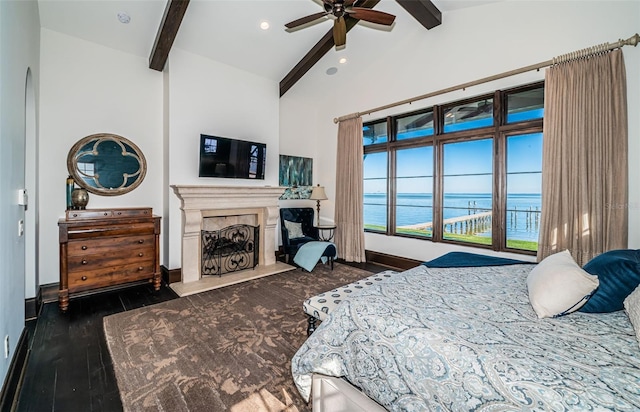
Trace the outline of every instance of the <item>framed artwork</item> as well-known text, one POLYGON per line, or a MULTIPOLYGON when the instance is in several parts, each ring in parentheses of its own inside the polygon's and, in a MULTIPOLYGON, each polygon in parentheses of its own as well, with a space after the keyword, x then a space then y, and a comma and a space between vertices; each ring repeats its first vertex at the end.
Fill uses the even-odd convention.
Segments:
POLYGON ((279 185, 288 187, 280 199, 308 199, 311 193, 313 182, 312 176, 313 162, 312 158, 283 155, 279 155, 279 185))

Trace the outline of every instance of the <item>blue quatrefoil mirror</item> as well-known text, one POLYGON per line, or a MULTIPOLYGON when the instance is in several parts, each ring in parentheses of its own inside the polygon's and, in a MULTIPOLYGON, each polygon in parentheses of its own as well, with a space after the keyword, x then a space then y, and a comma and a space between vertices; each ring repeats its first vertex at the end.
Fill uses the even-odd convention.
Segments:
POLYGON ((146 174, 146 161, 140 149, 133 143, 124 137, 113 134, 95 134, 86 137, 77 142, 71 149, 67 158, 67 165, 69 173, 73 178, 77 185, 94 194, 110 196, 120 195, 131 191, 141 184, 146 174))

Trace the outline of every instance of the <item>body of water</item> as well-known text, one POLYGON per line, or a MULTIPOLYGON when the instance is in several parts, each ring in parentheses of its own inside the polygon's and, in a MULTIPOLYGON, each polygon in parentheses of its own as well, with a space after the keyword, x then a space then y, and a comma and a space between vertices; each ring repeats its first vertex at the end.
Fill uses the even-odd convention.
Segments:
MULTIPOLYGON (((541 210, 541 194, 510 194, 507 198, 507 239, 513 239, 537 241, 538 235, 539 213, 530 213, 541 210)), ((433 199, 431 194, 399 194, 397 200, 397 214, 396 218, 398 226, 411 225, 433 221, 433 199)), ((492 206, 492 194, 444 194, 443 214, 445 220, 451 218, 490 211, 492 206)), ((364 221, 366 225, 386 225, 386 208, 387 198, 386 194, 364 194, 364 221)), ((477 234, 483 236, 491 236, 491 231, 477 234)))

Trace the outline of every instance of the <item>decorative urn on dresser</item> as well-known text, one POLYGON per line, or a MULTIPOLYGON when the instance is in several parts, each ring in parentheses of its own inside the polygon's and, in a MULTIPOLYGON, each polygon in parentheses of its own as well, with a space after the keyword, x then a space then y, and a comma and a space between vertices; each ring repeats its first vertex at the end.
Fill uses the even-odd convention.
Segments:
POLYGON ((60 309, 65 313, 68 308, 70 298, 142 283, 152 283, 155 290, 159 290, 161 280, 159 256, 160 217, 152 215, 152 208, 128 208, 124 209, 100 209, 68 210, 65 217, 59 220, 60 271, 59 302, 60 309))

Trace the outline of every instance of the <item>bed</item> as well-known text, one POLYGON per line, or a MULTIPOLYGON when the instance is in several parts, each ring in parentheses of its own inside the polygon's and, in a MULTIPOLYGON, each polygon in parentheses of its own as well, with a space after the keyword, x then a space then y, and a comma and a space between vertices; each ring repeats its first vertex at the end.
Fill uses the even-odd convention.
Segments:
POLYGON ((640 410, 640 346, 632 323, 624 309, 608 313, 588 313, 576 312, 553 318, 541 318, 531 304, 527 283, 536 265, 514 261, 469 267, 428 267, 423 265, 395 274, 340 303, 300 348, 292 359, 292 373, 300 394, 309 401, 314 376, 340 377, 386 409, 394 411, 447 410, 457 411, 548 410, 609 410, 632 411, 640 410))

